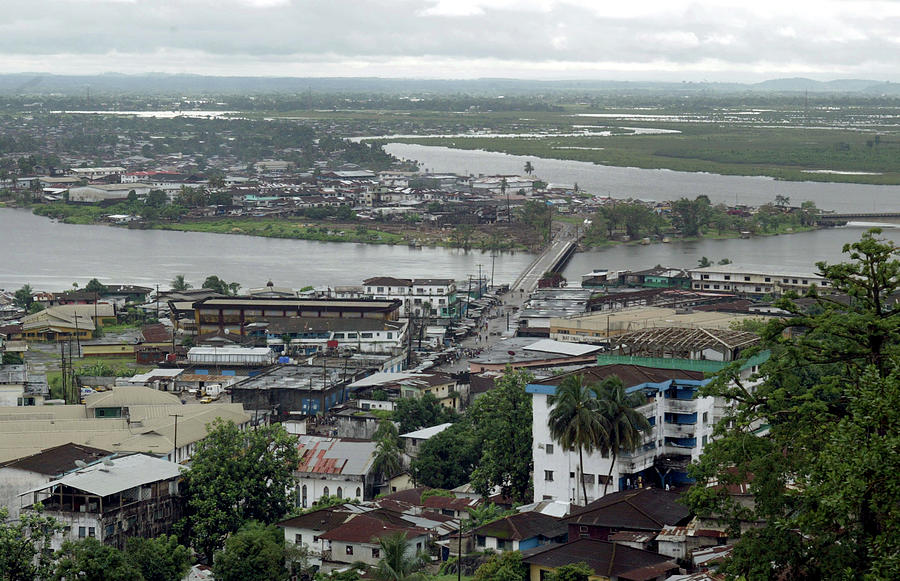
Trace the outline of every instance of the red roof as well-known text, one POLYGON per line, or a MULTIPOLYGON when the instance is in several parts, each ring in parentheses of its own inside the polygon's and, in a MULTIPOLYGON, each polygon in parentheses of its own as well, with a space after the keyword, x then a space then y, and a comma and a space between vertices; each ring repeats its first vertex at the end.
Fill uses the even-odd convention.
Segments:
POLYGON ((405 532, 408 537, 427 536, 429 531, 412 526, 408 527, 391 524, 381 519, 363 514, 359 514, 347 522, 319 536, 323 540, 364 543, 377 543, 377 539, 400 532, 405 532))
POLYGON ((461 498, 438 496, 430 496, 424 500, 424 506, 427 508, 445 510, 465 511, 470 508, 474 508, 483 503, 480 499, 461 498))

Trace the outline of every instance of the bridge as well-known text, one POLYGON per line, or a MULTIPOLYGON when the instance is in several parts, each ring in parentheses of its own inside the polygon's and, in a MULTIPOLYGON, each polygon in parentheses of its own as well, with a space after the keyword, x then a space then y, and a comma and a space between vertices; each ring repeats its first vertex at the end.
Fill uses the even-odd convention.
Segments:
POLYGON ((860 213, 822 213, 818 215, 816 219, 818 224, 827 225, 833 225, 854 221, 895 222, 900 223, 900 213, 896 212, 862 212, 860 213))
POLYGON ((532 261, 530 265, 524 270, 510 287, 510 291, 518 291, 522 294, 528 294, 537 288, 538 282, 547 271, 559 271, 568 261, 577 249, 577 240, 574 229, 566 224, 557 234, 550 245, 532 261))

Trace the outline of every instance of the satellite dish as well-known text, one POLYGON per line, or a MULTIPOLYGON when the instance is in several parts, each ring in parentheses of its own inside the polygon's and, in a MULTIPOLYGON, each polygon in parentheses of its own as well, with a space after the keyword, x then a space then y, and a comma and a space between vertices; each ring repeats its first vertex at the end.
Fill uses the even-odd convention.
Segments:
POLYGON ((87 465, 83 460, 77 459, 74 461, 76 466, 80 468, 84 468, 88 466, 87 465))
POLYGON ((113 466, 113 462, 108 458, 104 458, 102 461, 102 463, 106 466, 112 467, 113 466))

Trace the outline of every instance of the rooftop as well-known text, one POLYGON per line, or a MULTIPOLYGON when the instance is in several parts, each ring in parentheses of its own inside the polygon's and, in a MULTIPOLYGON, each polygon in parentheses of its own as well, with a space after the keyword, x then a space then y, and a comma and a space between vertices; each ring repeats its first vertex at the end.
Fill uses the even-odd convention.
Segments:
POLYGON ((448 422, 434 426, 429 427, 400 435, 401 438, 405 438, 427 440, 436 435, 442 432, 454 424, 448 422))
POLYGON ((665 526, 683 524, 691 515, 687 507, 677 501, 679 496, 675 493, 653 488, 645 488, 612 493, 590 503, 584 507, 575 510, 564 521, 569 524, 588 525, 626 530, 659 531, 665 526))
POLYGON ((125 456, 111 458, 74 471, 58 479, 41 485, 23 493, 19 496, 58 486, 63 485, 101 497, 124 491, 139 486, 180 477, 182 468, 177 464, 144 454, 132 454, 125 456))
POLYGON ((89 446, 72 443, 68 443, 45 449, 35 454, 6 462, 0 466, 4 468, 10 468, 42 474, 55 477, 76 469, 75 461, 79 460, 89 463, 110 455, 110 452, 89 446))
POLYGON ((595 571, 607 576, 625 581, 646 581, 657 578, 672 570, 677 571, 678 567, 675 561, 659 554, 614 543, 591 539, 581 538, 565 544, 546 545, 523 552, 523 562, 553 569, 575 562, 583 562, 595 571))
POLYGON ((298 440, 298 448, 300 456, 300 462, 296 472, 307 473, 352 475, 356 476, 368 474, 371 469, 375 451, 376 443, 371 441, 356 441, 309 435, 299 435, 298 440))

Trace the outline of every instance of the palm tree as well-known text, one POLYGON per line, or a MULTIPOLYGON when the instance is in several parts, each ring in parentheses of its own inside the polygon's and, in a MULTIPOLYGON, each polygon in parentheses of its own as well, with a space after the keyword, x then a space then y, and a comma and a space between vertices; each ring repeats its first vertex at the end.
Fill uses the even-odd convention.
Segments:
POLYGON ((530 176, 534 171, 534 169, 533 164, 529 161, 527 161, 524 166, 524 170, 526 174, 530 176))
POLYGON ((611 464, 604 487, 604 497, 607 490, 619 451, 632 452, 642 445, 644 438, 643 431, 651 427, 646 417, 635 409, 645 403, 646 399, 642 392, 627 393, 623 383, 617 376, 609 376, 597 387, 599 412, 607 429, 604 440, 598 446, 603 454, 611 454, 611 464))
POLYGON ((190 289, 191 285, 187 282, 183 274, 177 274, 171 282, 172 290, 177 291, 184 291, 190 289))
POLYGON ((554 406, 549 415, 548 426, 552 437, 567 451, 577 447, 581 472, 582 490, 585 503, 587 502, 586 486, 583 475, 583 450, 591 452, 609 438, 603 418, 598 412, 598 401, 596 389, 583 383, 583 375, 572 375, 565 378, 558 387, 555 394, 549 396, 549 403, 554 406))
POLYGON ((374 570, 374 578, 379 581, 417 581, 426 579, 423 575, 416 572, 424 566, 424 562, 420 555, 410 556, 411 550, 411 541, 408 540, 405 532, 400 531, 393 534, 377 538, 380 549, 381 557, 374 570))
POLYGON ((382 420, 373 438, 377 441, 372 467, 373 472, 380 475, 382 480, 394 476, 403 466, 399 442, 399 436, 396 426, 391 422, 387 420, 382 420))
POLYGON ((506 196, 507 215, 507 221, 511 223, 510 206, 509 198, 507 190, 508 188, 508 183, 505 177, 501 179, 500 186, 501 196, 506 196))

